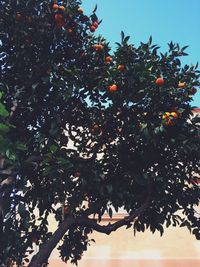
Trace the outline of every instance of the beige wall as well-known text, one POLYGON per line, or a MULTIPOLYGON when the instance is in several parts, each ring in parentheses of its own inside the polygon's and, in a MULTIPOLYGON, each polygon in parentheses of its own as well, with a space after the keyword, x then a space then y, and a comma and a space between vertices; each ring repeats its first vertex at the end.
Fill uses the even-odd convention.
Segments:
MULTIPOLYGON (((175 267, 200 267, 200 242, 196 240, 194 236, 190 234, 188 230, 184 228, 170 228, 166 229, 165 233, 161 238, 159 233, 152 234, 151 232, 147 231, 144 233, 138 233, 134 237, 133 230, 123 227, 109 236, 95 232, 90 237, 95 239, 97 243, 92 243, 87 252, 85 252, 79 265, 81 267, 87 267, 91 266, 100 267, 109 267, 113 266, 118 267, 133 267, 152 267, 168 267, 166 266, 175 267)), ((54 250, 50 259, 50 267, 63 267, 65 266, 59 258, 58 252, 54 250)), ((72 266, 69 262, 67 266, 72 266)))

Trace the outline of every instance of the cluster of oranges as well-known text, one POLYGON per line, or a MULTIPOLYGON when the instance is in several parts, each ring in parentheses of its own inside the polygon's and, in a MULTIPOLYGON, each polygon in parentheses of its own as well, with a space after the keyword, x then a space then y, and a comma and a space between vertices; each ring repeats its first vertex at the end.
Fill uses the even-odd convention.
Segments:
MULTIPOLYGON (((53 11, 56 13, 54 17, 56 25, 56 26, 58 29, 61 28, 65 25, 64 18, 62 13, 65 11, 65 7, 63 5, 59 5, 55 3, 54 3, 52 7, 53 11)), ((78 11, 79 14, 83 14, 83 10, 80 6, 77 11, 78 11)), ((68 28, 68 33, 72 33, 73 31, 74 30, 70 28, 69 30, 68 28)), ((94 23, 95 27, 99 27, 95 24, 94 23)))
MULTIPOLYGON (((118 90, 118 86, 115 84, 113 84, 108 87, 108 91, 112 93, 117 91, 118 90)), ((123 64, 119 64, 117 67, 117 69, 119 72, 123 72, 125 70, 125 66, 123 64)))
POLYGON ((177 112, 173 111, 174 112, 166 112, 162 115, 162 119, 164 120, 166 126, 174 126, 176 122, 177 118, 178 120, 179 114, 177 112))
POLYGON ((56 4, 53 4, 52 8, 54 11, 58 11, 59 10, 64 12, 65 11, 65 7, 63 6, 59 6, 59 5, 55 3, 56 4))
POLYGON ((93 32, 95 32, 99 25, 97 21, 93 22, 93 23, 90 27, 90 31, 93 32))
MULTIPOLYGON (((101 52, 104 48, 105 47, 101 44, 94 44, 94 46, 93 47, 96 52, 101 52)), ((113 85, 108 86, 108 91, 112 93, 117 91, 118 90, 118 86, 115 84, 111 84, 113 85)), ((113 59, 111 56, 106 56, 105 59, 105 63, 108 64, 112 63, 113 59)), ((117 68, 118 71, 123 72, 125 70, 125 66, 123 64, 119 64, 117 68)))
MULTIPOLYGON (((156 82, 155 80, 156 85, 160 86, 164 85, 165 82, 163 78, 161 77, 160 77, 156 79, 156 82)), ((180 89, 184 89, 186 85, 186 83, 185 82, 181 82, 181 80, 178 84, 178 88, 180 89)), ((192 95, 196 94, 197 90, 195 87, 192 87, 191 92, 192 95)))
POLYGON ((54 16, 56 27, 57 29, 58 27, 58 29, 63 27, 64 25, 64 18, 62 14, 60 14, 63 12, 65 11, 65 7, 63 6, 59 6, 58 4, 54 3, 52 7, 53 11, 56 12, 55 16, 54 16), (60 11, 61 13, 60 13, 57 12, 60 11))
MULTIPOLYGON (((183 88, 181 89, 185 88, 186 84, 185 82, 179 82, 178 84, 178 88, 183 88)), ((191 92, 192 95, 196 94, 197 90, 195 87, 192 87, 191 92)))

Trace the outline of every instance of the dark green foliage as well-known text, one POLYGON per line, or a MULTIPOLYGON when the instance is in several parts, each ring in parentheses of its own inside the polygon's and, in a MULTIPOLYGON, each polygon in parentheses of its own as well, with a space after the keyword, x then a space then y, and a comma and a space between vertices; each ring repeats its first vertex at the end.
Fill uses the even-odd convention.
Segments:
MULTIPOLYGON (((193 88, 199 86, 199 72, 196 66, 181 66, 180 57, 186 55, 185 48, 170 42, 168 53, 158 53, 159 46, 152 44, 152 38, 136 47, 128 43, 129 38, 122 33, 122 42, 118 43, 115 51, 111 53, 109 45, 103 37, 92 35, 89 29, 92 23, 98 20, 95 7, 93 14, 89 17, 78 11, 80 1, 62 1, 58 4, 65 6, 65 11, 53 11, 53 1, 18 1, 12 0, 0 2, 0 59, 1 63, 0 106, 0 149, 1 153, 0 202, 0 266, 9 266, 14 260, 19 267, 33 248, 33 241, 42 246, 52 235, 48 229, 49 214, 53 214, 59 225, 69 214, 81 217, 88 208, 96 207, 95 212, 100 220, 106 211, 111 218, 116 210, 122 207, 130 214, 144 203, 148 194, 151 195, 149 206, 136 222, 126 227, 133 227, 135 232, 150 228, 152 232, 159 231, 162 236, 165 226, 185 226, 199 239, 199 222, 194 210, 199 201, 199 189, 196 176, 199 172, 199 152, 198 119, 192 119, 192 108, 190 104, 193 96, 193 88), (160 87, 155 82, 158 77, 164 77, 164 84, 160 87), (113 92, 109 91, 109 85, 117 84, 117 90, 113 92), (106 56, 112 56, 112 62, 106 63, 106 56), (124 70, 118 71, 119 64, 124 65, 124 70), (98 44, 102 45, 101 50, 94 47, 98 44), (179 82, 186 82, 180 89, 179 82), (56 14, 62 17, 57 21, 56 14), (165 117, 166 112, 170 113, 165 117)), ((63 242, 59 247, 62 260, 77 263, 90 241, 88 235, 93 229, 80 225, 71 227, 63 238, 63 242)))

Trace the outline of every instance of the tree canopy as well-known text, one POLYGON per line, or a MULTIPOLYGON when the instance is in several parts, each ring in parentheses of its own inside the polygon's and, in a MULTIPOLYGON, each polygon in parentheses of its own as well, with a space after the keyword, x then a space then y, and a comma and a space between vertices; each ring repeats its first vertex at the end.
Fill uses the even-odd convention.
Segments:
POLYGON ((91 16, 86 16, 80 6, 82 1, 66 0, 55 2, 48 0, 11 0, 7 1, 1 0, 0 8, 0 147, 0 266, 7 266, 28 264, 36 267, 48 262, 48 257, 58 242, 62 240, 58 248, 63 261, 77 262, 90 243, 90 233, 95 230, 108 235, 124 225, 138 233, 149 228, 152 232, 158 231, 163 234, 165 227, 176 226, 187 227, 191 233, 200 238, 200 221, 195 214, 195 207, 199 202, 199 188, 197 184, 199 171, 199 150, 198 119, 192 117, 191 101, 199 85, 200 72, 197 65, 190 66, 181 64, 180 58, 187 55, 185 51, 187 47, 180 47, 177 43, 170 42, 166 53, 159 52, 159 46, 152 43, 152 38, 136 47, 128 42, 130 37, 121 32, 121 42, 116 44, 116 48, 111 50, 108 42, 101 36, 96 36, 95 31, 101 23, 97 17, 95 8, 91 16), (107 212, 110 217, 122 207, 128 214, 121 220, 104 226, 100 224, 102 216, 107 212), (54 234, 48 231, 48 221, 50 213, 54 215, 59 227, 54 234), (33 250, 33 242, 39 245, 39 251, 29 264, 27 257, 33 250))

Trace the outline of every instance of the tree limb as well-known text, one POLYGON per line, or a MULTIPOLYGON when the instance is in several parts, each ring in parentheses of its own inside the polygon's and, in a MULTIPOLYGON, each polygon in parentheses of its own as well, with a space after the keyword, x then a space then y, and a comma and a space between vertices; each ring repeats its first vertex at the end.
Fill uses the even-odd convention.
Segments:
MULTIPOLYGON (((146 200, 143 205, 128 216, 126 216, 122 219, 112 224, 102 225, 98 224, 96 220, 88 218, 89 217, 83 216, 85 215, 75 217, 74 215, 70 215, 62 222, 58 228, 46 243, 42 246, 41 247, 39 251, 32 259, 28 266, 29 267, 40 267, 44 264, 47 263, 49 257, 51 253, 58 243, 62 238, 69 228, 73 226, 84 226, 89 227, 99 232, 104 233, 108 235, 112 232, 115 231, 123 226, 127 225, 142 214, 150 204, 150 200, 151 192, 149 192, 149 194, 146 200)), ((88 215, 92 215, 93 210, 92 208, 90 214, 86 214, 88 215)))
POLYGON ((58 228, 45 244, 41 246, 40 250, 39 251, 32 259, 28 266, 29 267, 39 267, 43 266, 43 264, 47 263, 49 257, 51 253, 63 236, 66 232, 75 222, 75 217, 71 215, 72 216, 69 216, 62 222, 58 228))
POLYGON ((86 226, 87 226, 101 233, 104 233, 108 235, 112 232, 115 231, 120 228, 131 223, 132 222, 144 212, 149 205, 150 203, 150 196, 149 196, 143 205, 128 216, 126 216, 122 219, 117 221, 117 222, 110 224, 110 223, 106 225, 101 225, 96 222, 96 220, 87 218, 80 218, 80 224, 86 226))

